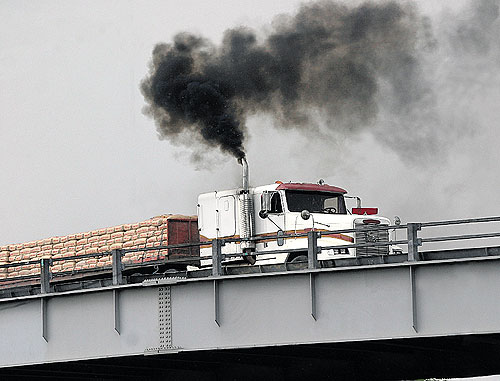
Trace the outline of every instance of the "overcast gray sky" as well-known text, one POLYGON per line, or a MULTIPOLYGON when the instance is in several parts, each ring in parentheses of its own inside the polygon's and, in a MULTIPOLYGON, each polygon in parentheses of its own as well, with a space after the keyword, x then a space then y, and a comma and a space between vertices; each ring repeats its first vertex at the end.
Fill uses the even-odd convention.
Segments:
MULTIPOLYGON (((174 34, 183 31, 198 33, 217 43, 226 29, 246 25, 263 33, 277 14, 296 12, 300 1, 131 1, 38 1, 0 0, 0 124, 1 128, 0 173, 2 196, 0 200, 0 244, 15 243, 137 221, 165 213, 195 214, 198 193, 239 186, 240 167, 232 157, 215 154, 211 170, 195 168, 186 149, 158 139, 153 121, 142 114, 144 102, 138 84, 146 74, 153 46, 159 42, 170 42, 174 34)), ((421 12, 430 16, 440 44, 425 59, 425 67, 433 81, 440 122, 413 139, 427 139, 439 127, 439 142, 430 153, 412 149, 391 139, 391 119, 381 114, 376 132, 383 138, 366 133, 322 143, 308 143, 301 133, 267 130, 272 121, 268 117, 257 115, 249 119, 248 157, 253 186, 276 181, 316 181, 320 178, 362 197, 365 206, 378 206, 386 216, 400 215, 404 221, 500 215, 499 169, 500 156, 498 127, 500 114, 500 47, 498 41, 498 17, 481 38, 488 41, 487 51, 472 55, 457 49, 451 40, 458 24, 469 22, 472 12, 467 1, 434 2, 416 1, 421 12)))

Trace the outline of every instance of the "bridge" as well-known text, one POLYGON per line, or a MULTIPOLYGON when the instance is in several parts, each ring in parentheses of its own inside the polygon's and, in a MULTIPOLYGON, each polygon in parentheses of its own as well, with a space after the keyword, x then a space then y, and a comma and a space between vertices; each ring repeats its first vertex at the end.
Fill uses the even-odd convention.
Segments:
MULTIPOLYGON (((40 279, 4 289, 0 303, 0 374, 2 378, 120 379, 180 377, 184 379, 211 380, 271 378, 280 380, 313 377, 317 379, 399 379, 470 376, 500 373, 500 247, 495 246, 425 251, 420 246, 426 243, 500 237, 499 232, 438 236, 427 238, 419 237, 421 229, 500 222, 500 217, 485 218, 368 228, 364 229, 403 229, 406 233, 405 240, 344 245, 348 247, 391 245, 404 245, 408 248, 404 254, 340 259, 326 263, 318 262, 318 232, 307 232, 309 242, 307 262, 260 266, 225 266, 221 253, 222 240, 212 241, 214 266, 210 269, 190 271, 166 271, 161 274, 127 274, 121 261, 125 251, 112 251, 113 265, 107 276, 67 280, 58 284, 51 278, 50 261, 42 258, 40 279)), ((348 233, 355 229, 336 232, 348 233)))

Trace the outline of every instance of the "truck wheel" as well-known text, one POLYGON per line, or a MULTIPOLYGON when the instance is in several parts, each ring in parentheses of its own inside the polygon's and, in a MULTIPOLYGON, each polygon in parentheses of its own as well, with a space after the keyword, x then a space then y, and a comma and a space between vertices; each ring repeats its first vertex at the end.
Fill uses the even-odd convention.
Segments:
POLYGON ((256 262, 256 256, 254 255, 244 255, 243 257, 244 261, 250 264, 250 265, 254 265, 256 262))
POLYGON ((289 261, 289 263, 293 263, 306 262, 308 261, 308 259, 306 255, 298 255, 289 261))

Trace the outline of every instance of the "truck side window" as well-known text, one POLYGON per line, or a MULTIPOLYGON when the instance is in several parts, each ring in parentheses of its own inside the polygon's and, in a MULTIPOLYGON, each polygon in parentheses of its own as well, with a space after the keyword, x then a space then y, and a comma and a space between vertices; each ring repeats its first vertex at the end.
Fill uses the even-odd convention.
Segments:
POLYGON ((326 198, 324 201, 324 209, 328 209, 332 210, 332 213, 337 213, 339 210, 338 199, 337 197, 333 197, 331 198, 326 198))
POLYGON ((281 213, 283 212, 280 195, 277 191, 276 193, 274 193, 271 199, 271 210, 268 212, 273 213, 281 213))

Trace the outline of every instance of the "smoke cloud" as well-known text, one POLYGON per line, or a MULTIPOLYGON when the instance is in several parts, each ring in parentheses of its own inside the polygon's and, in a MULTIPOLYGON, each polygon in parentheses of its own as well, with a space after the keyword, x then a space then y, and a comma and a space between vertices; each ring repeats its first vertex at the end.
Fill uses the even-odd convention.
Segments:
POLYGON ((215 44, 202 37, 186 33, 176 35, 172 44, 159 44, 154 48, 149 75, 142 81, 141 88, 147 102, 145 113, 154 118, 160 137, 185 145, 194 150, 193 159, 198 160, 204 156, 200 148, 207 144, 239 158, 245 156, 245 143, 248 136, 246 121, 252 115, 270 116, 275 128, 299 130, 310 141, 334 143, 346 138, 351 139, 362 133, 370 134, 407 164, 425 164, 446 160, 451 145, 478 131, 463 105, 471 88, 488 84, 496 76, 500 60, 499 0, 472 1, 461 14, 445 14, 432 20, 422 15, 412 4, 392 2, 368 2, 354 7, 329 1, 317 1, 301 6, 294 16, 278 16, 264 35, 243 27, 226 30, 221 44, 215 44))
POLYGON ((215 45, 204 38, 187 33, 177 34, 172 44, 158 44, 154 49, 149 74, 142 82, 141 89, 148 104, 144 113, 153 117, 161 137, 173 140, 183 139, 184 144, 192 146, 201 139, 205 144, 216 146, 238 158, 245 156, 246 119, 250 114, 265 113, 272 115, 277 128, 296 128, 306 131, 317 129, 318 120, 325 124, 327 135, 333 136, 337 131, 353 133, 371 126, 377 117, 380 81, 393 99, 391 110, 398 113, 410 110, 429 92, 425 85, 417 53, 428 30, 426 21, 412 6, 389 2, 381 4, 366 3, 355 8, 327 1, 320 1, 302 6, 294 17, 282 16, 276 19, 270 32, 265 36, 259 36, 252 30, 244 27, 227 30, 220 45, 215 45))

